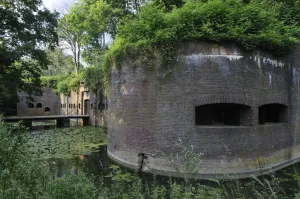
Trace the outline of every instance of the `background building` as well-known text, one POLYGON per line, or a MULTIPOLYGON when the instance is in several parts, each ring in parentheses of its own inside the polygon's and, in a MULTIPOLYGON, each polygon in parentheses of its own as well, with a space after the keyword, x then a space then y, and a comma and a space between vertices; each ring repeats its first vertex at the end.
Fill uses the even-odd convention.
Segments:
POLYGON ((60 102, 59 98, 51 89, 47 88, 43 88, 42 90, 43 92, 43 96, 39 97, 35 96, 32 97, 34 101, 28 101, 28 96, 27 94, 23 92, 19 94, 19 103, 17 103, 17 115, 20 116, 34 116, 55 115, 59 115, 60 111, 59 102, 60 102))

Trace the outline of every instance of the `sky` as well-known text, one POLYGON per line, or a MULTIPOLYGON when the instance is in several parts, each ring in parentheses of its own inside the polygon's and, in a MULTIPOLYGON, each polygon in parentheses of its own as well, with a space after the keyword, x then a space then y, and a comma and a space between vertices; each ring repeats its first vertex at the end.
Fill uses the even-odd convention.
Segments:
MULTIPOLYGON (((52 11, 56 10, 57 11, 63 15, 67 13, 68 13, 69 9, 73 4, 75 0, 43 0, 43 3, 45 7, 52 11)), ((63 52, 68 55, 72 54, 71 51, 67 50, 64 50, 63 52)))
POLYGON ((43 0, 43 2, 45 6, 46 7, 52 11, 57 10, 59 12, 67 12, 69 7, 73 4, 75 0, 43 0))
MULTIPOLYGON (((61 13, 63 15, 67 13, 68 13, 69 9, 74 3, 75 2, 80 0, 43 0, 43 5, 44 3, 45 7, 52 11, 56 10, 57 11, 61 13)), ((113 40, 107 34, 106 37, 106 43, 108 44, 113 40)), ((64 53, 70 55, 71 53, 72 52, 68 50, 64 50, 64 53)), ((81 62, 85 65, 83 62, 83 61, 81 62)))

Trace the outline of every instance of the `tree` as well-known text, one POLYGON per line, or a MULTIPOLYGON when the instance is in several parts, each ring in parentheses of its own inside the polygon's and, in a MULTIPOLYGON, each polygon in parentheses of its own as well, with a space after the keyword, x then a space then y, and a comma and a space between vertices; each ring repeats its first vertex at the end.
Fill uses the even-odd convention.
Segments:
POLYGON ((174 8, 178 8, 183 7, 181 6, 185 3, 184 2, 183 0, 154 0, 154 4, 160 7, 165 9, 166 11, 170 11, 174 8))
POLYGON ((53 47, 57 41, 57 35, 55 31, 55 28, 57 24, 57 14, 51 12, 43 7, 41 0, 0 0, 0 81, 0 107, 2 107, 9 102, 16 101, 17 92, 22 91, 27 92, 30 96, 31 94, 40 95, 41 93, 39 77, 40 67, 46 68, 49 62, 44 51, 45 46, 53 47))
POLYGON ((55 50, 46 50, 46 54, 48 59, 49 59, 49 64, 47 68, 42 70, 41 73, 44 76, 57 76, 62 75, 69 74, 73 71, 73 67, 72 56, 68 55, 65 55, 62 49, 58 48, 53 49, 55 50))
POLYGON ((83 29, 78 29, 80 28, 76 27, 72 20, 69 19, 68 15, 66 15, 61 19, 59 20, 58 27, 58 33, 60 41, 60 45, 64 48, 62 49, 69 50, 71 53, 74 66, 74 72, 77 74, 80 68, 81 48, 83 37, 84 32, 83 29))
POLYGON ((85 61, 92 59, 99 53, 94 50, 100 50, 105 44, 105 31, 106 33, 105 25, 108 18, 107 17, 108 7, 101 1, 97 1, 83 0, 71 6, 69 13, 64 15, 64 17, 59 20, 58 31, 61 46, 71 52, 74 65, 74 69, 75 73, 78 73, 80 66, 80 62, 82 55, 82 51, 86 58, 85 61))

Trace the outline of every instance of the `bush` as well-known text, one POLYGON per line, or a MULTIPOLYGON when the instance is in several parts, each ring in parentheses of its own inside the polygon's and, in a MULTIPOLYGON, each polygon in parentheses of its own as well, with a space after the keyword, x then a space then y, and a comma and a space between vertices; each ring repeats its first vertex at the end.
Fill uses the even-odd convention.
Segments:
POLYGON ((68 74, 70 75, 54 76, 45 76, 41 77, 42 86, 50 88, 54 90, 59 93, 69 94, 72 91, 77 91, 80 85, 80 82, 84 80, 86 84, 92 92, 96 92, 97 90, 102 88, 102 72, 100 67, 92 66, 82 69, 79 74, 74 73, 68 74))
POLYGON ((118 66, 122 56, 138 52, 145 48, 151 47, 160 49, 164 61, 166 66, 170 65, 170 61, 175 53, 175 47, 178 42, 203 40, 216 42, 223 41, 233 41, 239 43, 247 49, 259 48, 270 51, 276 54, 282 54, 288 51, 295 43, 299 42, 300 27, 290 23, 286 23, 285 12, 283 12, 284 4, 272 2, 274 6, 270 6, 268 1, 250 1, 247 3, 241 0, 198 0, 188 0, 181 8, 175 8, 169 12, 154 3, 147 4, 139 11, 134 19, 127 20, 124 25, 120 26, 118 35, 111 47, 105 54, 103 64, 103 70, 107 76, 112 62, 118 66))
POLYGON ((39 79, 41 79, 41 85, 44 87, 50 88, 54 90, 56 90, 58 82, 62 80, 60 79, 64 78, 60 76, 43 76, 39 79))
POLYGON ((23 135, 28 130, 20 125, 8 125, 0 122, 0 198, 2 199, 29 198, 27 199, 38 198, 93 198, 96 189, 92 178, 87 178, 84 174, 74 175, 67 175, 63 177, 51 179, 50 177, 49 166, 47 162, 34 159, 27 149, 28 149, 26 136, 23 135))
POLYGON ((96 188, 91 179, 86 176, 82 174, 77 174, 79 175, 69 175, 50 181, 48 184, 46 194, 47 192, 47 197, 53 199, 68 199, 66 198, 73 199, 91 199, 96 197, 96 188))

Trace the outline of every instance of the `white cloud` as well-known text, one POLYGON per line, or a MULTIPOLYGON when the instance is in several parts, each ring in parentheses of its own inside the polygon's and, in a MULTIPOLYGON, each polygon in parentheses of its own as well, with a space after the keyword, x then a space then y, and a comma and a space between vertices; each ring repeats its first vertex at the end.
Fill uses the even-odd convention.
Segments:
POLYGON ((45 7, 52 11, 54 11, 55 10, 64 14, 67 12, 68 12, 69 8, 74 4, 75 0, 43 0, 43 5, 44 3, 45 7))

